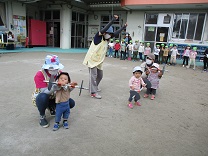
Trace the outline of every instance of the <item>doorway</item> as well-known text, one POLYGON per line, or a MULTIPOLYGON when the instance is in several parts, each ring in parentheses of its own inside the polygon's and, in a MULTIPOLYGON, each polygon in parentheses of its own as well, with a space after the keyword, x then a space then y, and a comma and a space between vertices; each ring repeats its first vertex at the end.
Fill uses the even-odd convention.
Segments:
POLYGON ((84 45, 85 36, 84 38, 85 32, 85 25, 82 23, 78 23, 74 22, 73 24, 72 22, 71 38, 71 47, 74 48, 82 48, 86 47, 84 45))
POLYGON ((47 46, 54 47, 60 47, 60 22, 49 21, 51 22, 47 22, 46 26, 47 32, 47 46))
POLYGON ((157 27, 156 42, 167 42, 168 34, 168 32, 169 28, 167 27, 157 27))

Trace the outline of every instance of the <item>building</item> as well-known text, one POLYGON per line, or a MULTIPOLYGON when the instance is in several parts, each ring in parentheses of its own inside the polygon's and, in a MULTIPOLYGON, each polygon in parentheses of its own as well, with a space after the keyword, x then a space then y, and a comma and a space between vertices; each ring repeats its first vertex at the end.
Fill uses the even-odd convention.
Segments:
MULTIPOLYGON (((63 49, 74 48, 84 48, 88 47, 95 33, 110 20, 113 14, 119 15, 119 20, 114 23, 114 29, 119 29, 124 23, 128 22, 127 32, 132 36, 133 41, 137 40, 151 43, 153 47, 155 42, 168 44, 169 43, 184 44, 189 44, 201 46, 208 46, 208 21, 207 17, 208 9, 208 0, 177 0, 173 1, 163 0, 151 1, 139 0, 99 0, 101 1, 93 0, 0 0, 0 34, 5 32, 12 31, 15 37, 15 40, 20 40, 20 38, 29 37, 30 44, 34 46, 46 46, 59 47, 63 49)), ((126 32, 124 32, 117 38, 123 38, 126 32)))

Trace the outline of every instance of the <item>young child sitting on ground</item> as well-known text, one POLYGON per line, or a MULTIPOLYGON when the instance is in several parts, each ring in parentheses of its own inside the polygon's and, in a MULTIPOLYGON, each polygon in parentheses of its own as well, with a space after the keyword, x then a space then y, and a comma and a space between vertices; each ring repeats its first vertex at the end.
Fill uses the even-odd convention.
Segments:
POLYGON ((148 77, 147 79, 150 81, 151 85, 151 88, 147 88, 146 95, 145 93, 144 98, 146 98, 150 95, 148 94, 152 94, 151 99, 152 100, 154 100, 157 88, 159 87, 159 80, 162 76, 162 72, 159 68, 159 64, 155 63, 154 62, 150 68, 150 70, 146 70, 146 75, 147 73, 148 77))
POLYGON ((139 92, 140 92, 141 84, 144 88, 146 85, 141 77, 142 73, 142 70, 140 66, 136 66, 133 70, 133 75, 130 79, 129 81, 130 93, 129 102, 128 106, 129 108, 133 108, 132 102, 131 102, 134 98, 135 104, 136 105, 141 106, 141 105, 139 101, 140 97, 139 92))
POLYGON ((69 103, 70 93, 77 84, 76 82, 72 82, 71 84, 71 80, 69 74, 66 72, 62 72, 57 76, 56 81, 57 79, 57 84, 54 84, 52 87, 53 90, 56 91, 56 108, 55 123, 53 128, 53 132, 54 131, 58 130, 60 126, 59 123, 61 120, 62 114, 63 116, 63 127, 66 129, 68 129, 68 120, 70 113, 69 103))

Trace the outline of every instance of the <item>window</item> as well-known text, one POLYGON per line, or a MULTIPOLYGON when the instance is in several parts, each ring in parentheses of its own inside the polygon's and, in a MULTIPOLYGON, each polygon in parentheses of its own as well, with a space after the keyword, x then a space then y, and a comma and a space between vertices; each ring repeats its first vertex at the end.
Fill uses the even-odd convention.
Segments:
POLYGON ((145 24, 157 24, 158 16, 158 14, 146 14, 146 17, 145 24))
POLYGON ((186 39, 197 40, 201 41, 201 37, 203 32, 202 32, 203 30, 205 18, 205 13, 179 13, 174 15, 174 22, 172 38, 182 39, 186 39))
POLYGON ((197 40, 201 40, 202 32, 205 18, 205 14, 199 14, 198 17, 197 25, 195 34, 195 38, 193 39, 197 40))
POLYGON ((189 19, 188 27, 187 34, 187 39, 193 39, 194 37, 194 33, 193 32, 195 31, 197 18, 197 14, 190 14, 189 19))
POLYGON ((53 19, 60 19, 60 11, 58 10, 54 10, 53 13, 53 19))
POLYGON ((154 27, 145 27, 145 41, 155 41, 155 36, 156 28, 154 27))
POLYGON ((45 20, 51 20, 51 11, 45 11, 45 20))
POLYGON ((0 2, 0 29, 1 27, 6 28, 7 27, 6 16, 6 14, 5 3, 0 2))

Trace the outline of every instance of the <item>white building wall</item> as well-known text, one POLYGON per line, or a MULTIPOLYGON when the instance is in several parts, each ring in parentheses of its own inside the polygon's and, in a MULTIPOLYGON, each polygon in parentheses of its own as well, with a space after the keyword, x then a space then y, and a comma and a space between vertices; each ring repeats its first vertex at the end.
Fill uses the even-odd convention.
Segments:
POLYGON ((143 41, 144 35, 144 31, 143 33, 144 27, 144 14, 145 14, 144 12, 136 11, 128 11, 127 16, 127 22, 128 26, 127 27, 127 31, 130 35, 132 37, 133 43, 136 40, 143 41))
POLYGON ((68 49, 71 48, 71 25, 72 15, 72 11, 73 10, 69 9, 65 4, 62 9, 60 11, 60 30, 61 28, 60 33, 60 48, 64 49, 68 49))

